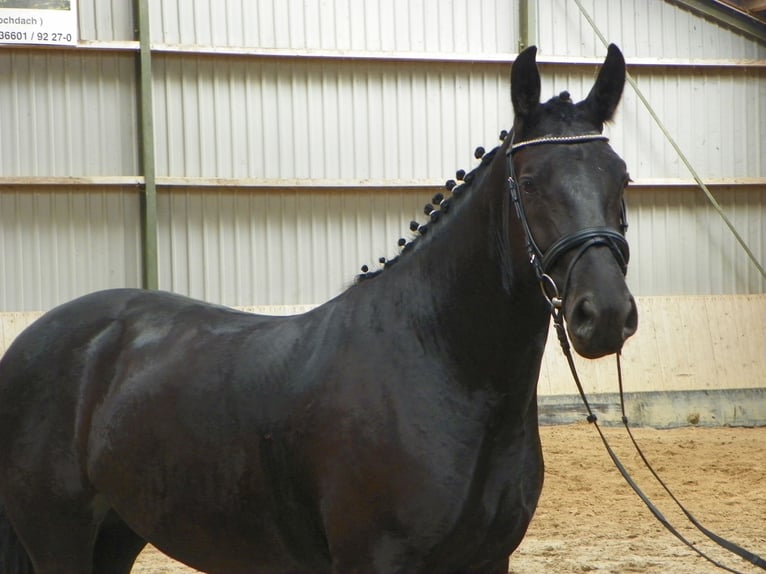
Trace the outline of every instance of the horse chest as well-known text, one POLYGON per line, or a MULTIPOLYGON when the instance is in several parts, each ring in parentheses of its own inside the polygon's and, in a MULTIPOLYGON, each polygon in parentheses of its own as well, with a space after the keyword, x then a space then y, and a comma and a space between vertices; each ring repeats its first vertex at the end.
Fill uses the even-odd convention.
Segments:
POLYGON ((450 562, 464 565, 468 567, 509 555, 521 540, 533 515, 542 487, 543 464, 536 442, 529 444, 520 442, 500 448, 491 454, 483 464, 476 466, 466 494, 462 499, 459 512, 450 531, 439 545, 443 554, 442 559, 455 553, 450 562), (455 548, 451 553, 445 549, 455 548))
POLYGON ((522 539, 537 502, 541 488, 542 466, 535 422, 517 421, 512 439, 495 434, 459 445, 453 443, 454 435, 441 435, 433 432, 419 442, 412 437, 417 433, 399 431, 410 438, 409 449, 404 449, 399 445, 386 452, 378 448, 356 454, 353 465, 339 464, 327 469, 322 509, 328 542, 334 561, 351 563, 360 556, 366 556, 370 562, 384 565, 383 570, 461 571, 470 570, 472 566, 506 558, 522 539), (401 456, 408 450, 411 456, 401 456))

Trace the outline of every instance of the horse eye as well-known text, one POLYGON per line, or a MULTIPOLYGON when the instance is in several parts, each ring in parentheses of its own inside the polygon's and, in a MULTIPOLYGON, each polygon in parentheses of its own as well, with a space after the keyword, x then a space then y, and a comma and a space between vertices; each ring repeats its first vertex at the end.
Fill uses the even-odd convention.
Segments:
POLYGON ((519 183, 522 191, 527 194, 534 193, 536 189, 535 185, 533 180, 529 178, 522 178, 519 183))

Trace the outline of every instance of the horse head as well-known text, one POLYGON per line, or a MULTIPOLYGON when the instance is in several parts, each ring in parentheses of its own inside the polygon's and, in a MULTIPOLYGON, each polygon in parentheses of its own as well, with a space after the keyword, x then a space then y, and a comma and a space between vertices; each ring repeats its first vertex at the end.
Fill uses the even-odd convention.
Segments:
POLYGON ((587 97, 577 104, 566 91, 544 103, 540 102, 541 82, 535 59, 536 47, 530 47, 519 55, 512 68, 512 101, 515 115, 511 145, 507 148, 511 190, 530 258, 537 271, 543 290, 557 312, 563 313, 570 338, 576 351, 584 357, 594 358, 619 351, 625 341, 637 328, 636 304, 625 282, 629 250, 624 235, 627 225, 623 191, 630 182, 625 163, 612 149, 602 134, 604 123, 611 119, 620 100, 625 80, 625 61, 619 49, 612 44, 594 85, 587 97))

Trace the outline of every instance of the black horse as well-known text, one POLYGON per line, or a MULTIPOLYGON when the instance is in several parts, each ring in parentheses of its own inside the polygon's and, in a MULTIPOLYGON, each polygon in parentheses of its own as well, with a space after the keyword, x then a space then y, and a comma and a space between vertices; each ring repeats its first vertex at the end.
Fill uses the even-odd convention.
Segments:
POLYGON ((520 54, 512 67, 513 132, 444 198, 438 196, 419 237, 379 273, 369 273, 338 297, 307 313, 287 318, 253 315, 167 293, 127 289, 96 292, 51 310, 19 336, 0 362, 0 570, 4 572, 126 574, 146 542, 194 568, 219 574, 353 572, 506 573, 510 554, 523 539, 542 489, 543 467, 537 421, 536 386, 553 304, 563 311, 573 345, 582 356, 594 357, 618 351, 637 326, 636 307, 623 279, 628 248, 621 232, 626 166, 600 134, 621 99, 626 67, 618 47, 612 46, 588 97, 575 104, 566 92, 541 105, 534 46, 520 54))

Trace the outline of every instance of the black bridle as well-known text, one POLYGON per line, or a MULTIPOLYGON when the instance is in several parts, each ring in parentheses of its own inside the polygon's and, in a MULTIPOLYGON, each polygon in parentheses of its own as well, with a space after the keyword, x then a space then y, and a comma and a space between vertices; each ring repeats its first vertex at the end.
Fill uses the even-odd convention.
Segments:
POLYGON ((566 136, 550 136, 514 143, 511 131, 511 143, 507 150, 508 182, 510 194, 525 235, 528 255, 531 263, 535 270, 544 295, 554 309, 562 309, 572 271, 575 265, 587 249, 596 246, 607 246, 626 275, 629 258, 629 247, 624 235, 628 227, 626 209, 624 198, 621 204, 620 231, 605 227, 589 227, 561 237, 544 252, 539 247, 535 240, 526 215, 516 179, 512 156, 515 151, 525 147, 549 144, 574 144, 595 141, 608 141, 607 137, 599 133, 594 133, 566 136), (561 292, 549 272, 564 254, 575 249, 576 251, 569 264, 561 292))

